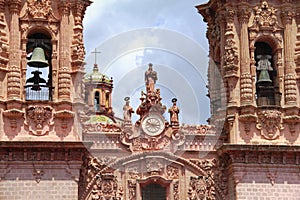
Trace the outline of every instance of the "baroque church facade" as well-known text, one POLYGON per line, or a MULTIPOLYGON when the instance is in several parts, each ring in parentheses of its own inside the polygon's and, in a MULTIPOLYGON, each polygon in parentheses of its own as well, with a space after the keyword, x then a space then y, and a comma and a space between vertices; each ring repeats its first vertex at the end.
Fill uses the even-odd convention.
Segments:
POLYGON ((162 103, 163 96, 156 84, 159 76, 155 70, 156 66, 150 63, 146 72, 140 76, 145 79, 145 87, 140 96, 140 105, 136 108, 131 108, 129 96, 124 98, 123 116, 121 120, 114 115, 112 101, 113 79, 101 74, 96 63, 91 74, 84 73, 84 60, 85 54, 82 33, 82 21, 86 8, 93 2, 86 0, 0 0, 0 171, 0 199, 63 199, 96 200, 154 200, 271 199, 299 199, 300 189, 300 115, 299 111, 300 61, 300 0, 272 0, 268 1, 246 0, 239 1, 211 0, 207 3, 196 7, 208 25, 207 34, 209 44, 208 95, 210 99, 211 116, 208 125, 181 125, 178 117, 183 110, 178 107, 176 98, 170 99, 173 104, 169 109, 162 103), (134 112, 140 117, 135 122, 131 119, 134 112), (166 113, 170 115, 170 122, 163 117, 166 113))

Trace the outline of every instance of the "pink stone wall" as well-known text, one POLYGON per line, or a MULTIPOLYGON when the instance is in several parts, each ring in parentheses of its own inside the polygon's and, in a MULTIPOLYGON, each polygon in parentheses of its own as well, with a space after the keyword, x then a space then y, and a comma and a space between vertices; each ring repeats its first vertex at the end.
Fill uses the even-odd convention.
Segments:
POLYGON ((39 184, 34 180, 10 180, 8 181, 4 180, 0 182, 0 199, 3 200, 43 200, 78 200, 78 187, 77 183, 73 181, 63 180, 42 180, 39 184))
POLYGON ((279 184, 275 184, 272 186, 271 184, 261 183, 257 183, 253 182, 255 183, 244 183, 238 184, 237 189, 237 199, 258 200, 275 200, 273 199, 280 200, 299 200, 300 198, 300 184, 291 184, 287 183, 279 184))
POLYGON ((35 168, 44 172, 38 183, 37 175, 35 177, 33 165, 28 163, 28 165, 21 165, 9 163, 11 164, 3 166, 0 165, 0 199, 3 200, 59 200, 78 200, 78 184, 77 182, 79 174, 79 169, 71 165, 69 168, 65 162, 61 165, 46 165, 44 162, 39 165, 35 164, 35 168))
MULTIPOLYGON (((300 199, 300 179, 299 168, 294 166, 266 165, 261 165, 260 167, 252 168, 253 169, 245 168, 238 168, 239 172, 235 173, 236 180, 240 179, 239 180, 236 186, 236 199, 242 199, 253 200, 260 199, 269 200, 273 199, 280 200, 296 200, 300 199)), ((229 199, 235 199, 234 197, 229 199)), ((237 170, 237 168, 234 169, 237 170)))

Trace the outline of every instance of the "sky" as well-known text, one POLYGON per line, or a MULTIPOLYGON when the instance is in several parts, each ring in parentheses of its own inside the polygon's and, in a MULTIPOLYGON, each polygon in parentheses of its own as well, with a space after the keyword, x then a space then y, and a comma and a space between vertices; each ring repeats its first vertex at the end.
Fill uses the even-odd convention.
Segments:
MULTIPOLYGON (((179 118, 181 124, 206 124, 206 121, 209 117, 209 101, 207 93, 208 42, 206 38, 206 31, 207 27, 195 6, 207 2, 202 0, 162 0, 95 0, 87 9, 83 23, 84 29, 84 39, 86 54, 86 72, 91 73, 95 60, 95 56, 100 71, 110 77, 113 77, 114 82, 113 97, 113 110, 118 118, 123 116, 122 108, 124 104, 124 97, 129 96, 132 107, 136 110, 140 102, 139 98, 142 90, 145 91, 144 74, 148 67, 148 63, 152 63, 154 69, 158 74, 158 80, 155 87, 161 89, 162 103, 169 108, 172 104, 171 99, 175 97, 178 99, 177 105, 181 108, 179 118), (96 50, 101 53, 91 53, 96 50)), ((133 121, 139 117, 133 114, 133 121)), ((169 119, 168 113, 166 113, 164 118, 169 119)))

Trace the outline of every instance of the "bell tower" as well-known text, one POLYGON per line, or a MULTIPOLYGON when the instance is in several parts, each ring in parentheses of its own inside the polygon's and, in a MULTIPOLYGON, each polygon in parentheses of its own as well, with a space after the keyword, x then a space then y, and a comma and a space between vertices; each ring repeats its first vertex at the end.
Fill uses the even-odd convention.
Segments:
POLYGON ((227 171, 228 177, 227 194, 223 199, 248 199, 253 196, 259 197, 271 196, 275 186, 277 192, 282 192, 286 198, 291 198, 295 195, 292 190, 288 190, 288 185, 292 183, 298 186, 300 182, 290 181, 298 174, 300 134, 299 95, 299 42, 300 28, 299 13, 300 9, 298 1, 289 0, 271 1, 244 0, 240 1, 212 0, 205 4, 197 6, 198 11, 203 17, 208 26, 207 35, 210 47, 209 52, 210 59, 208 72, 209 84, 209 92, 212 114, 210 123, 217 126, 224 120, 222 135, 227 138, 226 143, 218 149, 219 159, 225 159, 224 166, 227 171), (263 188, 264 192, 260 192, 257 188, 263 188))
POLYGON ((35 140, 39 141, 43 140, 60 141, 79 141, 81 137, 80 131, 71 124, 78 124, 80 121, 77 115, 78 111, 82 109, 84 102, 83 85, 82 81, 84 73, 84 50, 82 32, 82 21, 86 7, 92 2, 85 0, 66 1, 38 0, 30 0, 22 1, 18 0, 8 1, 3 0, 1 4, 1 38, 2 42, 1 65, 1 74, 0 78, 1 88, 0 94, 2 114, 4 123, 0 124, 1 136, 1 141, 22 140, 35 140))
POLYGON ((0 0, 0 144, 0 166, 1 180, 0 191, 25 191, 26 186, 31 191, 21 196, 15 192, 10 192, 6 194, 0 194, 0 199, 20 199, 24 197, 31 199, 78 199, 78 182, 83 156, 87 151, 82 142, 82 132, 80 126, 82 116, 80 112, 85 107, 82 81, 84 73, 84 58, 85 54, 82 33, 83 28, 82 22, 86 8, 92 2, 88 0, 0 0))
POLYGON ((272 1, 245 1, 230 3, 223 1, 210 1, 209 3, 196 7, 203 16, 208 25, 207 35, 210 43, 209 88, 212 106, 212 119, 216 119, 221 116, 225 118, 225 131, 231 144, 300 144, 299 135, 299 83, 297 61, 298 28, 299 22, 297 15, 298 10, 295 10, 290 2, 284 1, 279 4, 272 1), (223 78, 218 80, 218 74, 223 78), (222 111, 225 115, 219 115, 222 111), (219 85, 225 86, 221 89, 219 85))

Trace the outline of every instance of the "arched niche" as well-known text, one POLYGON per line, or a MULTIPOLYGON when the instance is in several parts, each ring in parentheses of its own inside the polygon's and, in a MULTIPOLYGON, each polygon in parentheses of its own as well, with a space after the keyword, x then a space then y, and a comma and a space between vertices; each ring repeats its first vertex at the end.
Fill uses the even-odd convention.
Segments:
POLYGON ((26 71, 25 92, 25 100, 51 101, 52 99, 53 88, 52 85, 52 43, 51 36, 48 32, 43 29, 39 30, 35 29, 28 33, 26 44, 26 71))
POLYGON ((276 40, 271 37, 265 36, 257 38, 253 44, 251 55, 252 63, 254 63, 256 80, 255 84, 256 90, 256 103, 258 107, 276 107, 280 105, 281 94, 279 88, 279 75, 278 73, 281 66, 281 50, 276 40))
POLYGON ((101 103, 100 98, 100 92, 99 91, 95 91, 94 96, 94 111, 96 112, 100 112, 100 101, 101 103))

